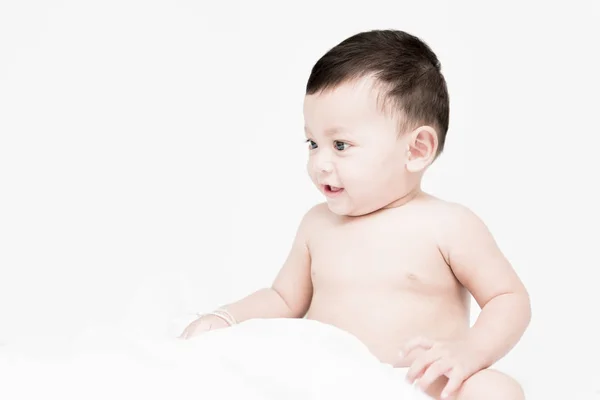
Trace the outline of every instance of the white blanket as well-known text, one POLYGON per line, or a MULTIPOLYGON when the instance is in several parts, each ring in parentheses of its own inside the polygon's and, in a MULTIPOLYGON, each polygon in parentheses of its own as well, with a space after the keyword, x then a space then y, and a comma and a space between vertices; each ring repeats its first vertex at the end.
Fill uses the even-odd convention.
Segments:
POLYGON ((251 320, 230 328, 209 332, 187 341, 174 338, 164 340, 133 337, 117 331, 96 330, 79 339, 59 358, 48 359, 25 353, 23 347, 6 345, 0 348, 0 399, 20 400, 40 398, 81 399, 217 399, 274 400, 345 399, 416 400, 428 398, 405 382, 403 372, 381 363, 353 336, 334 327, 305 319, 251 320))

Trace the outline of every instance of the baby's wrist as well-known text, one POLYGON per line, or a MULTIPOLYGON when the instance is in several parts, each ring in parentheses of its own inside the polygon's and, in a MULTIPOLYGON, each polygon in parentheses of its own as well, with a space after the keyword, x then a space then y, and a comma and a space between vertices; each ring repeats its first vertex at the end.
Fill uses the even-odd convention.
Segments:
POLYGON ((238 323, 231 313, 229 313, 226 309, 222 308, 219 308, 215 310, 214 311, 202 314, 197 314, 199 319, 200 318, 209 316, 213 316, 218 318, 225 322, 228 326, 232 326, 237 324, 238 323))

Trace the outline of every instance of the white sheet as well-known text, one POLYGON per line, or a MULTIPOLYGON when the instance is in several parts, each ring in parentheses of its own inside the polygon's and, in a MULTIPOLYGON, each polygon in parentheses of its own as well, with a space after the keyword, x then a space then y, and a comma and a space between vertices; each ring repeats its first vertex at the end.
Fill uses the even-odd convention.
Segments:
POLYGON ((92 330, 63 352, 63 357, 45 358, 32 355, 34 343, 0 347, 0 398, 15 400, 41 398, 81 399, 176 399, 229 399, 292 400, 356 398, 407 400, 419 400, 428 398, 403 381, 403 371, 378 362, 356 338, 336 328, 313 321, 300 319, 251 320, 234 327, 208 333, 190 340, 147 338, 133 337, 123 332, 99 329, 92 330))

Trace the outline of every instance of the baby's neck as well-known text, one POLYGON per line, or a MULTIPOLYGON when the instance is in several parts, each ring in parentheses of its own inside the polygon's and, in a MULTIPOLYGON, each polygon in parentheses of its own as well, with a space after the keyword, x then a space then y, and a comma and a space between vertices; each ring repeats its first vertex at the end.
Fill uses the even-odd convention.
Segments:
POLYGON ((422 191, 420 183, 417 184, 406 193, 402 196, 398 198, 386 206, 381 209, 387 209, 400 207, 418 198, 426 196, 426 194, 422 191))

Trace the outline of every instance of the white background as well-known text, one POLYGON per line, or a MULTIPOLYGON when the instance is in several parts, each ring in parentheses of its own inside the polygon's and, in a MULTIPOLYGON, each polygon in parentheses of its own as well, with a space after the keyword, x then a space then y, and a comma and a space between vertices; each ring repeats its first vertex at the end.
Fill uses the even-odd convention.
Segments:
POLYGON ((129 324, 134 318, 154 318, 158 329, 167 318, 216 306, 270 284, 285 258, 301 215, 321 199, 305 172, 302 106, 304 89, 312 64, 329 48, 362 29, 399 28, 423 38, 439 56, 451 95, 451 116, 446 151, 430 171, 424 186, 436 195, 468 205, 485 220, 531 292, 534 318, 520 345, 497 366, 522 381, 531 399, 560 398, 559 390, 572 390, 572 399, 600 398, 599 260, 598 119, 600 14, 598 2, 569 1, 568 5, 446 2, 371 1, 352 6, 347 2, 255 2, 223 3, 188 1, 1 1, 0 11, 0 343, 38 335, 67 342, 88 326, 129 324))

